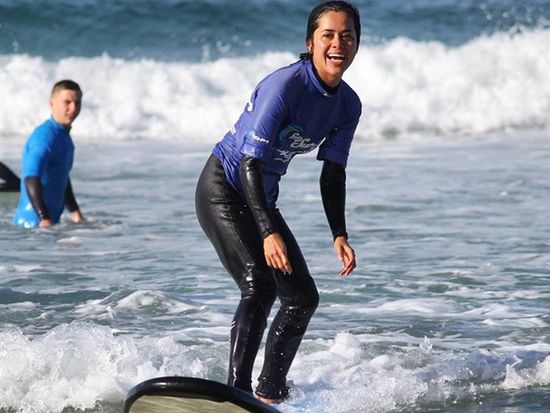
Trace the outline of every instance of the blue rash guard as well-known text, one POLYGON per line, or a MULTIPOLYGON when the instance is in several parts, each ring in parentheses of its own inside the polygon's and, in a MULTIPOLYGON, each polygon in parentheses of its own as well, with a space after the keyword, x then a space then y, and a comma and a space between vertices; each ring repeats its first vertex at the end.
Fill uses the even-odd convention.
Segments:
POLYGON ((56 123, 54 119, 50 118, 35 129, 25 144, 22 157, 21 190, 19 202, 12 224, 28 227, 39 227, 40 219, 33 207, 29 198, 25 184, 25 178, 29 176, 35 176, 39 178, 43 188, 44 201, 53 222, 58 223, 64 208, 65 200, 65 194, 69 177, 69 173, 73 165, 74 146, 69 133, 70 129, 56 123))
POLYGON ((333 161, 345 167, 347 163, 351 142, 361 114, 361 102, 356 93, 343 80, 333 94, 326 90, 317 78, 310 60, 296 62, 277 70, 269 75, 258 84, 238 121, 234 126, 214 148, 213 154, 221 160, 230 185, 242 195, 243 191, 239 176, 239 167, 244 154, 261 160, 263 185, 269 205, 274 207, 279 193, 278 186, 281 176, 285 174, 289 163, 295 155, 309 152, 319 146, 317 159, 333 161))

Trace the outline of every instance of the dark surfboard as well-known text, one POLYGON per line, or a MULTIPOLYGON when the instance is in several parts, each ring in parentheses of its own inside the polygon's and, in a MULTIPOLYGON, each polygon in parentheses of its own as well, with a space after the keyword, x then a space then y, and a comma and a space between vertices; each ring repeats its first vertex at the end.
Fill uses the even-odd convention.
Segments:
POLYGON ((210 380, 186 377, 161 377, 145 381, 137 385, 130 390, 124 402, 124 413, 280 413, 278 410, 258 400, 251 395, 241 390, 210 380))

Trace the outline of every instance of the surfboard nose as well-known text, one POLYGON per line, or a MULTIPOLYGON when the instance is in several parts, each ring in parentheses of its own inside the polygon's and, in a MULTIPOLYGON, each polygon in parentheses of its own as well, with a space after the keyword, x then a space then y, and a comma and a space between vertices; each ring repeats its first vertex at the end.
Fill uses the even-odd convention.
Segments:
POLYGON ((123 413, 280 413, 278 410, 258 400, 251 395, 239 389, 217 382, 205 379, 178 376, 153 378, 137 385, 130 390, 124 402, 123 413))

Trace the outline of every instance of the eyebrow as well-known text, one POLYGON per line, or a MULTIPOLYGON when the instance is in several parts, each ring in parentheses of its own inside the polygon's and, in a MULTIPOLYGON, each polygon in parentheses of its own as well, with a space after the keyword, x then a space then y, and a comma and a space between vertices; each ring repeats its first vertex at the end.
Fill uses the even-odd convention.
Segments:
MULTIPOLYGON (((321 31, 326 32, 337 32, 337 30, 331 29, 321 29, 321 31)), ((344 30, 340 31, 342 32, 354 32, 354 30, 350 29, 346 29, 344 30)))

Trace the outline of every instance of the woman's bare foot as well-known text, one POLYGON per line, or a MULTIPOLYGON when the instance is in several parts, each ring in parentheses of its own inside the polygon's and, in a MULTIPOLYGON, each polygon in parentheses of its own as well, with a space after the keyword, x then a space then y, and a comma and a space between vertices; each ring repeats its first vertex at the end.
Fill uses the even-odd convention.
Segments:
POLYGON ((284 401, 283 399, 270 399, 266 398, 256 395, 257 398, 264 403, 267 404, 271 405, 272 404, 278 404, 284 401))

